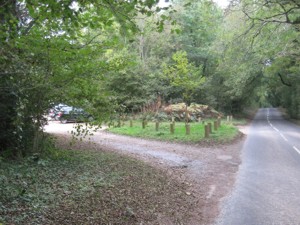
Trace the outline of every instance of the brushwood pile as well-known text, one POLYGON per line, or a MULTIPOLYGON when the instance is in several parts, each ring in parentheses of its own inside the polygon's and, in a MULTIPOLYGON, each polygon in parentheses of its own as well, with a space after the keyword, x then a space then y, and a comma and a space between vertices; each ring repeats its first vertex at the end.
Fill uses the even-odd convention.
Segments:
POLYGON ((177 104, 172 104, 162 108, 162 112, 168 115, 168 117, 174 117, 176 121, 185 121, 183 120, 195 121, 200 119, 211 118, 219 118, 223 116, 222 113, 221 113, 217 111, 213 108, 207 105, 193 103, 188 106, 184 103, 179 103, 177 104))

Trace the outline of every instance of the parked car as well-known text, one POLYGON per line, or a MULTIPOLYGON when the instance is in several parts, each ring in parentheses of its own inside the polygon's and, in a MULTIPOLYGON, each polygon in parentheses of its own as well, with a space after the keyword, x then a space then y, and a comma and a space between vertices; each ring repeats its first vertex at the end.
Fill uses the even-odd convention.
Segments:
POLYGON ((56 112, 54 108, 50 108, 52 109, 49 109, 48 114, 48 120, 55 120, 56 114, 56 112))
POLYGON ((64 104, 57 104, 59 105, 55 105, 53 108, 49 109, 48 114, 48 120, 59 120, 60 115, 58 115, 62 113, 60 113, 61 109, 61 108, 66 107, 68 106, 64 104))
POLYGON ((82 109, 62 104, 60 104, 54 107, 54 111, 56 111, 55 119, 60 121, 62 123, 73 122, 77 122, 92 121, 93 119, 93 117, 82 109))

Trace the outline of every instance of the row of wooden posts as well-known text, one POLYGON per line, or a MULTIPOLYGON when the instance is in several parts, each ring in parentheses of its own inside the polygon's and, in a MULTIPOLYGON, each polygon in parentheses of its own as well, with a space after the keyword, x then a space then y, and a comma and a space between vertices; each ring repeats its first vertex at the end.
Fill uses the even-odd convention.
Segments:
MULTIPOLYGON (((203 122, 202 120, 202 124, 205 124, 204 127, 205 138, 209 138, 210 134, 212 134, 214 129, 216 132, 221 125, 221 118, 219 118, 212 123, 212 122, 208 122, 206 125, 204 120, 203 122)), ((175 121, 173 120, 170 124, 170 133, 173 134, 174 134, 175 130, 175 121)), ((188 123, 186 123, 186 135, 190 135, 190 124, 188 123)), ((145 120, 144 120, 142 122, 142 127, 144 130, 147 125, 147 121, 145 120)), ((156 122, 155 125, 155 130, 158 131, 159 131, 159 122, 156 122)), ((232 122, 232 116, 227 116, 227 122, 232 122)), ((133 121, 131 119, 130 121, 130 127, 134 126, 133 125, 133 121)))
MULTIPOLYGON (((212 134, 212 123, 210 122, 209 122, 204 126, 205 134, 205 138, 209 138, 210 134, 212 134)), ((221 125, 221 119, 219 118, 215 121, 213 121, 213 124, 214 132, 215 130, 216 132, 221 125)))

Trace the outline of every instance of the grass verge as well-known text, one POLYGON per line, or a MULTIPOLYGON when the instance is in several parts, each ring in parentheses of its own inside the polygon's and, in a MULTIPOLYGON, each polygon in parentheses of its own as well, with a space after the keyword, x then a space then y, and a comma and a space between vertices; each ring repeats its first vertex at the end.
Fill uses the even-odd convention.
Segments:
POLYGON ((164 221, 164 218, 172 224, 179 224, 186 220, 188 216, 189 208, 192 207, 186 194, 184 185, 168 178, 166 174, 139 161, 112 153, 94 151, 54 150, 50 157, 44 158, 30 157, 20 161, 0 161, 0 224, 154 224, 158 221, 164 221))
MULTIPOLYGON (((126 135, 131 136, 152 139, 167 141, 190 142, 194 143, 203 142, 210 142, 212 141, 218 143, 229 142, 233 140, 238 136, 239 132, 237 128, 230 123, 222 121, 221 126, 215 131, 212 127, 212 133, 209 138, 205 138, 205 133, 204 128, 205 124, 199 123, 190 123, 190 135, 186 135, 185 123, 181 122, 175 122, 175 130, 174 134, 170 134, 170 123, 166 122, 160 123, 158 132, 155 129, 155 122, 148 122, 147 126, 143 130, 141 121, 134 121, 132 127, 129 126, 129 122, 127 122, 121 127, 113 127, 109 128, 109 131, 116 134, 126 135)), ((234 123, 244 124, 244 121, 240 120, 235 120, 234 123)), ((213 125, 213 121, 206 121, 212 123, 213 125)))
POLYGON ((288 114, 287 109, 283 108, 278 108, 279 110, 282 114, 283 118, 290 121, 291 122, 300 126, 300 120, 298 119, 290 118, 292 117, 288 114))

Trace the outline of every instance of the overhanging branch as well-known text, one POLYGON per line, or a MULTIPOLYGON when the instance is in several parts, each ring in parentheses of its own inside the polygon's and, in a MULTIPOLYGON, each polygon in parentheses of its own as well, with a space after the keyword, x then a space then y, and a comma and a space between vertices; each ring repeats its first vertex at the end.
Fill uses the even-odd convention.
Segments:
POLYGON ((292 84, 285 82, 281 74, 279 73, 276 74, 279 76, 282 83, 283 84, 289 87, 292 87, 292 84))

